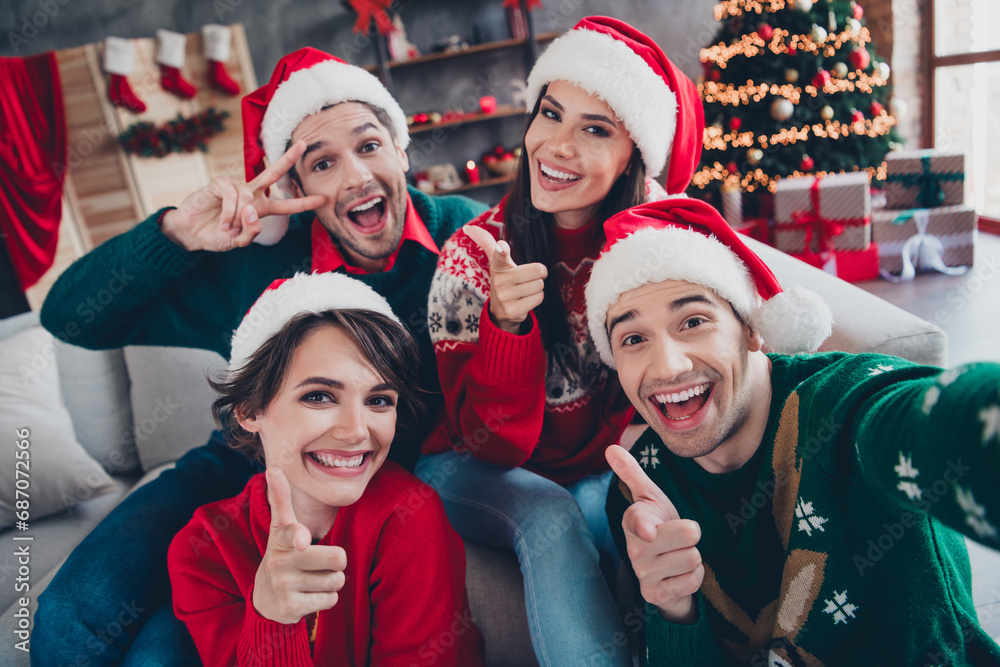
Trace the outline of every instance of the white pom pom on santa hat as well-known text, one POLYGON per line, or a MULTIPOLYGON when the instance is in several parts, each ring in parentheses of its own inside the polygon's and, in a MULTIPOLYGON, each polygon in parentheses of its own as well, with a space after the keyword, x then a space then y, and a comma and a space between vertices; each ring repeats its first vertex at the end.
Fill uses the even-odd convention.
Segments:
POLYGON ((299 273, 289 279, 278 279, 271 284, 247 312, 232 338, 229 370, 235 371, 242 367, 263 344, 279 332, 294 317, 303 313, 319 313, 330 310, 359 309, 376 311, 400 323, 385 298, 365 283, 340 273, 323 273, 311 274, 299 273))
POLYGON ((600 356, 611 367, 616 369, 606 326, 607 312, 623 293, 647 284, 676 280, 702 285, 726 300, 772 351, 790 354, 815 351, 831 333, 833 321, 830 309, 817 294, 798 286, 784 292, 771 270, 749 249, 715 209, 703 201, 685 198, 671 198, 634 207, 609 218, 604 225, 606 242, 601 255, 594 264, 586 290, 588 326, 600 356))

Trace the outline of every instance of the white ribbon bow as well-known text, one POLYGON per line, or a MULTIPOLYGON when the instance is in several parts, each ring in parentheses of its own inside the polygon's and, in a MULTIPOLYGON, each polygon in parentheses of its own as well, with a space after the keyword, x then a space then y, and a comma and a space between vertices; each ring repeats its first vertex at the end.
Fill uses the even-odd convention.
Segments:
MULTIPOLYGON (((935 270, 946 275, 962 275, 968 270, 969 266, 949 267, 944 263, 943 254, 946 245, 940 238, 926 233, 929 222, 929 209, 916 209, 898 217, 894 224, 901 224, 911 217, 917 228, 917 233, 902 243, 899 249, 903 262, 902 271, 898 277, 883 269, 879 276, 895 284, 912 280, 915 276, 917 268, 935 270)), ((956 247, 974 242, 974 231, 967 234, 949 235, 947 247, 956 247)), ((880 247, 881 254, 889 255, 895 254, 897 243, 890 243, 880 247)))

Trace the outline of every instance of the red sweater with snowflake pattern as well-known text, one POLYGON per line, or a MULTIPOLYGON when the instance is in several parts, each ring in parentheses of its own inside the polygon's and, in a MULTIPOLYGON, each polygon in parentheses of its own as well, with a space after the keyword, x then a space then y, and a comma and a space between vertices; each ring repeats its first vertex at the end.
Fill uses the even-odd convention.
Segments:
MULTIPOLYGON (((511 334, 497 327, 489 317, 490 273, 487 255, 460 229, 443 246, 429 294, 429 325, 447 412, 422 448, 425 454, 470 450, 478 459, 504 466, 523 467, 561 484, 570 484, 587 475, 607 469, 603 451, 618 440, 633 413, 631 406, 613 413, 596 397, 581 387, 580 379, 564 372, 552 353, 545 352, 536 317, 530 313, 530 330, 524 334, 511 334)), ((562 353, 576 356, 582 368, 605 370, 587 328, 584 290, 603 242, 603 234, 595 232, 592 224, 577 230, 555 229, 554 261, 547 280, 557 280, 575 345, 562 353)), ((497 239, 504 238, 503 202, 468 223, 484 228, 497 239)), ((656 182, 647 179, 647 200, 666 196, 656 182)))
POLYGON ((260 616, 251 602, 256 573, 267 546, 271 516, 264 474, 254 476, 239 496, 202 507, 172 541, 168 558, 175 614, 188 626, 204 665, 266 665, 270 667, 309 665, 399 665, 480 666, 484 663, 482 637, 472 620, 465 592, 465 549, 446 517, 441 503, 435 492, 390 460, 373 477, 359 501, 339 509, 333 526, 319 544, 343 546, 347 554, 346 580, 335 606, 318 614, 312 649, 305 617, 296 624, 282 624, 260 616))

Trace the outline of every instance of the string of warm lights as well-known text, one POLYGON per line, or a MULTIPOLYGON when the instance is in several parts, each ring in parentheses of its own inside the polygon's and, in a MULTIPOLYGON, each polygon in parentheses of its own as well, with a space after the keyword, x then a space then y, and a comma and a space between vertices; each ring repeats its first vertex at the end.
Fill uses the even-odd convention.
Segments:
POLYGON ((830 121, 794 128, 785 128, 770 136, 762 135, 758 137, 752 132, 743 132, 733 131, 726 133, 717 126, 705 127, 703 142, 705 150, 725 150, 729 148, 749 148, 757 144, 763 149, 775 145, 789 146, 808 139, 811 134, 819 138, 838 139, 852 134, 865 135, 871 138, 886 135, 898 121, 884 110, 874 118, 855 123, 842 123, 838 121, 830 121))
POLYGON ((716 21, 720 21, 726 18, 734 16, 739 16, 745 13, 753 13, 760 14, 766 12, 774 13, 785 8, 786 4, 785 0, 768 0, 762 3, 757 0, 727 0, 717 5, 714 9, 714 16, 716 21))
MULTIPOLYGON (((695 174, 691 182, 701 190, 714 181, 724 181, 723 186, 739 187, 748 192, 753 192, 759 188, 766 189, 773 193, 782 177, 770 177, 759 168, 741 175, 736 172, 731 172, 718 162, 711 166, 704 168, 695 174)), ((887 172, 887 164, 883 161, 879 166, 861 170, 854 170, 867 172, 870 179, 886 180, 887 172)), ((806 176, 824 177, 832 172, 819 171, 806 173, 797 170, 784 178, 794 178, 806 176)))
POLYGON ((811 54, 819 54, 821 49, 824 57, 834 57, 839 49, 846 44, 856 44, 858 48, 862 48, 871 41, 871 35, 866 27, 862 27, 856 36, 849 28, 840 33, 829 35, 825 41, 821 43, 815 41, 811 35, 798 34, 790 36, 790 31, 774 27, 771 39, 766 41, 756 32, 742 35, 738 42, 731 44, 722 43, 701 49, 700 56, 702 62, 714 62, 720 69, 724 69, 733 57, 745 57, 749 58, 759 55, 762 49, 769 48, 775 55, 788 55, 790 49, 811 54))
POLYGON ((859 91, 872 94, 874 88, 887 85, 887 81, 879 74, 869 75, 862 73, 852 72, 844 79, 831 78, 820 90, 811 84, 801 87, 791 84, 780 85, 767 83, 755 84, 752 80, 739 87, 713 82, 705 82, 698 85, 699 92, 705 102, 711 103, 716 102, 726 105, 743 105, 753 102, 760 102, 769 95, 784 97, 794 104, 798 104, 804 94, 815 98, 821 93, 828 94, 859 91))

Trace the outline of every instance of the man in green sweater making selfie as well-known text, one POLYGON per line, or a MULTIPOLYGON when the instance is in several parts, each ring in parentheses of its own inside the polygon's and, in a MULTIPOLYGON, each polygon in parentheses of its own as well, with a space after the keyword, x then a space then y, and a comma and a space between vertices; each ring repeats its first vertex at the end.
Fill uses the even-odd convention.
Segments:
POLYGON ((1000 664, 1000 649, 979 626, 971 593, 971 573, 963 535, 1000 549, 1000 364, 973 364, 946 371, 883 355, 838 353, 796 354, 816 350, 831 330, 830 311, 815 294, 796 288, 784 292, 770 271, 707 203, 677 198, 636 207, 607 220, 605 252, 595 263, 586 295, 590 330, 604 361, 616 369, 626 394, 649 426, 628 451, 613 445, 606 455, 615 472, 607 503, 611 527, 646 604, 645 655, 647 664, 722 665, 933 665, 1000 664))

